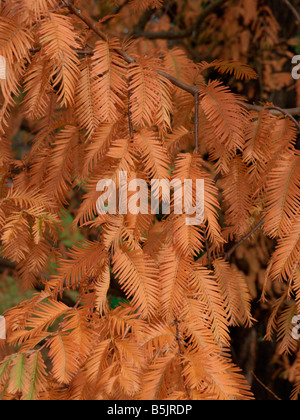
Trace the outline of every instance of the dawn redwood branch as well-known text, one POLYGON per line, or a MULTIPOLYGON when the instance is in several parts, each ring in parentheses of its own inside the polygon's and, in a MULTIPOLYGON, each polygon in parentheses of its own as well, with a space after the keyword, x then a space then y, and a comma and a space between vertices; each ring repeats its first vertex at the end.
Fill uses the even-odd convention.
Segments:
POLYGON ((184 90, 193 95, 195 95, 199 93, 199 89, 197 86, 193 85, 189 85, 186 83, 163 71, 157 70, 158 75, 159 74, 170 81, 172 84, 178 87, 183 90, 184 90))
POLYGON ((16 264, 7 259, 0 257, 0 267, 10 268, 12 269, 16 268, 16 264))
POLYGON ((94 55, 94 52, 89 50, 75 50, 76 53, 80 55, 92 55, 90 56, 94 55))
POLYGON ((256 232, 259 228, 263 226, 264 222, 264 219, 262 219, 258 224, 253 227, 253 229, 239 241, 228 251, 224 254, 224 259, 227 260, 228 260, 238 247, 242 244, 256 232))
MULTIPOLYGON (((179 324, 178 319, 175 319, 174 322, 176 329, 176 339, 180 356, 183 356, 184 354, 184 349, 182 343, 182 341, 180 335, 179 324)), ((191 399, 190 391, 186 383, 184 385, 187 396, 190 401, 191 399)), ((185 376, 184 378, 184 383, 185 381, 185 376)), ((183 366, 182 369, 183 371, 183 366)))
POLYGON ((194 95, 195 103, 195 153, 198 154, 198 139, 199 121, 199 93, 198 88, 194 95))
POLYGON ((296 19, 297 24, 300 24, 300 16, 298 12, 295 7, 291 4, 289 0, 282 0, 291 11, 296 19))
MULTIPOLYGON (((273 115, 278 116, 283 113, 283 114, 287 115, 288 114, 294 116, 300 116, 300 107, 283 109, 276 106, 275 106, 273 107, 272 108, 273 112, 272 113, 273 115)), ((267 107, 257 105, 245 104, 245 107, 251 110, 260 111, 261 111, 264 109, 269 108, 267 107)))
MULTIPOLYGON (((157 69, 157 73, 168 80, 174 85, 191 94, 195 97, 195 110, 197 116, 198 112, 199 101, 198 97, 199 93, 199 88, 194 85, 190 85, 163 71, 157 69)), ((64 0, 65 6, 75 15, 80 19, 97 35, 103 40, 107 42, 107 35, 99 29, 94 21, 88 17, 84 16, 81 10, 74 6, 73 0, 64 0)), ((300 115, 300 108, 284 109, 274 106, 263 107, 254 105, 246 104, 246 108, 258 111, 258 112, 264 109, 270 110, 275 115, 283 114, 290 118, 296 125, 300 133, 300 125, 292 115, 300 115)), ((196 23, 192 27, 197 24, 217 7, 227 0, 217 0, 206 8, 204 12, 199 16, 196 23)), ((129 54, 120 48, 114 50, 129 64, 137 63, 137 60, 129 55, 129 54)), ((195 151, 197 154, 198 148, 198 118, 195 118, 195 151)), ((91 54, 91 52, 83 51, 81 53, 91 54)))
POLYGON ((150 39, 170 39, 168 40, 176 39, 180 39, 188 37, 192 35, 195 30, 199 27, 204 20, 220 6, 228 0, 216 0, 206 7, 203 12, 199 15, 194 24, 187 28, 183 30, 175 30, 155 32, 141 32, 135 31, 134 37, 142 37, 150 39))
MULTIPOLYGON (((195 114, 196 112, 195 121, 195 153, 198 153, 198 119, 199 97, 199 88, 196 86, 192 86, 185 83, 171 75, 161 70, 157 70, 158 74, 167 79, 174 85, 181 89, 186 91, 193 95, 195 99, 195 114)), ((94 21, 87 17, 83 15, 80 9, 73 5, 72 0, 66 0, 65 4, 73 14, 74 14, 79 18, 96 34, 105 41, 107 41, 107 37, 96 25, 94 21)), ((137 60, 121 49, 115 49, 116 52, 123 57, 125 61, 129 64, 136 63, 137 60)), ((129 114, 129 124, 131 124, 130 113, 129 114)), ((130 130, 132 129, 130 125, 130 130)), ((90 54, 90 52, 87 53, 90 54)), ((130 94, 129 97, 130 100, 130 94)))
POLYGON ((259 112, 263 110, 270 110, 273 115, 278 116, 282 114, 286 116, 292 120, 296 126, 299 132, 300 132, 300 125, 293 115, 298 116, 296 115, 300 115, 300 107, 297 108, 285 109, 279 107, 274 105, 269 106, 265 106, 265 107, 261 106, 246 104, 246 107, 251 110, 254 110, 259 112))
POLYGON ((277 400, 281 401, 281 399, 269 388, 257 377, 253 371, 252 372, 253 378, 268 392, 277 400))
POLYGON ((209 246, 209 242, 208 241, 206 232, 204 232, 205 245, 207 256, 208 262, 208 266, 209 270, 213 270, 212 269, 211 254, 209 246))
POLYGON ((299 132, 300 132, 300 126, 297 120, 292 116, 288 110, 285 110, 279 107, 275 106, 268 106, 264 108, 267 110, 274 110, 279 112, 283 114, 289 118, 294 122, 297 127, 299 132))
POLYGON ((156 10, 150 7, 151 8, 146 9, 145 11, 139 20, 139 21, 135 27, 134 26, 133 32, 130 36, 138 38, 137 37, 136 35, 144 31, 147 24, 155 11, 156 10))
MULTIPOLYGON (((91 19, 87 17, 82 14, 81 10, 72 4, 72 0, 65 0, 65 4, 69 9, 72 13, 82 20, 91 30, 93 30, 95 34, 105 41, 107 41, 107 37, 105 33, 101 31, 91 19)), ((157 73, 170 81, 174 85, 194 95, 198 92, 198 87, 189 85, 183 82, 171 75, 163 71, 158 70, 157 73)), ((123 57, 125 61, 129 64, 135 63, 138 61, 132 57, 122 49, 115 49, 116 52, 123 57)), ((90 52, 87 53, 90 54, 90 52)))
POLYGON ((131 0, 125 0, 123 3, 118 6, 111 12, 109 16, 105 21, 104 23, 107 23, 117 16, 122 10, 130 1, 131 0))
MULTIPOLYGON (((132 115, 130 107, 131 99, 131 94, 132 96, 131 90, 129 87, 128 91, 128 113, 129 131, 130 137, 132 140, 134 133, 134 132, 132 120, 132 115)), ((131 85, 131 78, 129 78, 129 86, 131 85)))

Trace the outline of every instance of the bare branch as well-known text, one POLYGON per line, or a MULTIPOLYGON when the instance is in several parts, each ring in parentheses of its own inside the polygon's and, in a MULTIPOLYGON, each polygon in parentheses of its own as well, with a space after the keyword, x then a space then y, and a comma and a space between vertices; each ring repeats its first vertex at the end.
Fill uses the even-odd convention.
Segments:
POLYGON ((266 107, 261 106, 246 104, 246 108, 257 111, 259 112, 263 110, 267 110, 271 111, 272 114, 278 116, 282 114, 286 116, 292 120, 290 121, 293 121, 297 128, 300 133, 300 125, 297 120, 292 116, 295 115, 300 115, 300 107, 298 108, 284 109, 274 105, 270 106, 264 106, 266 107))
POLYGON ((289 0, 282 0, 291 11, 296 19, 297 24, 299 24, 300 22, 300 16, 298 12, 295 7, 291 4, 289 0))
POLYGON ((198 154, 198 141, 199 117, 199 90, 197 87, 197 93, 196 91, 194 95, 195 101, 195 153, 198 154))
POLYGON ((254 372, 252 372, 252 374, 255 380, 269 393, 277 400, 281 401, 281 399, 269 388, 256 376, 254 372))
POLYGON ((239 241, 228 251, 224 254, 224 259, 227 260, 228 260, 238 247, 242 244, 254 234, 264 223, 264 219, 262 219, 252 230, 239 241))

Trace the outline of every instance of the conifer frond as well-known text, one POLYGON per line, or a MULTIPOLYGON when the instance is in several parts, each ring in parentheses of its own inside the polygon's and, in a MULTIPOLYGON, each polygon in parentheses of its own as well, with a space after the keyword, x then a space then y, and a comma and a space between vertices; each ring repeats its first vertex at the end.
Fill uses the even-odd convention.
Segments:
POLYGON ((11 342, 17 342, 20 344, 29 338, 33 338, 43 332, 53 325, 55 321, 69 310, 69 307, 61 302, 52 301, 50 302, 45 302, 39 303, 35 305, 33 310, 25 324, 25 328, 22 330, 17 330, 12 333, 11 338, 11 342))
POLYGON ((40 394, 44 392, 47 388, 47 377, 46 366, 42 356, 40 352, 36 352, 29 356, 27 371, 28 383, 28 391, 25 396, 25 400, 36 400, 40 394))
POLYGON ((70 383, 71 380, 79 369, 79 365, 78 361, 79 355, 78 348, 75 342, 71 341, 66 333, 58 332, 50 340, 48 344, 49 348, 49 356, 52 362, 53 368, 52 368, 54 377, 59 383, 66 384, 70 383))
POLYGON ((290 151, 279 158, 275 167, 270 171, 266 185, 266 211, 264 228, 266 233, 272 237, 285 235, 290 231, 292 223, 299 211, 300 195, 299 191, 300 183, 300 156, 299 152, 294 152, 290 151))
POLYGON ((99 125, 100 121, 99 116, 99 112, 97 106, 98 100, 99 100, 96 94, 97 78, 93 74, 93 70, 91 58, 87 57, 82 60, 80 67, 80 74, 75 94, 76 98, 75 105, 75 110, 77 119, 80 127, 86 130, 88 138, 92 136, 94 132, 99 125))
POLYGON ((113 272, 119 280, 121 286, 128 297, 132 299, 132 303, 139 312, 145 317, 153 316, 157 308, 159 292, 158 281, 158 273, 154 263, 150 257, 141 251, 132 251, 124 252, 121 248, 114 256, 112 263, 113 265, 113 272))
MULTIPOLYGON (((148 175, 149 179, 168 180, 169 178, 170 161, 169 156, 167 151, 154 132, 144 129, 135 138, 137 145, 140 149, 142 159, 146 174, 148 175)), ((157 190, 154 191, 155 196, 159 195, 157 190)))
POLYGON ((228 74, 232 74, 239 79, 247 79, 245 80, 257 79, 258 77, 257 73, 250 67, 240 62, 232 61, 215 60, 210 63, 204 62, 200 62, 199 67, 200 71, 203 72, 210 68, 214 68, 222 73, 228 74))
POLYGON ((163 318, 168 320, 176 318, 182 309, 184 304, 184 297, 188 289, 188 275, 190 268, 189 264, 186 259, 180 258, 180 256, 172 246, 166 250, 160 269, 161 293, 161 310, 163 318))
POLYGON ((60 266, 58 270, 58 274, 55 278, 56 283, 54 291, 60 294, 65 287, 68 290, 75 289, 79 286, 81 281, 86 281, 88 276, 93 277, 101 270, 103 262, 105 261, 106 257, 102 243, 87 241, 84 243, 73 247, 69 253, 69 259, 60 261, 60 266))
POLYGON ((50 66, 48 62, 45 58, 38 54, 33 60, 26 73, 24 82, 25 86, 24 89, 27 94, 24 100, 24 108, 25 114, 30 120, 38 119, 44 116, 46 112, 48 106, 49 98, 48 94, 51 89, 50 80, 50 66))
POLYGON ((123 98, 126 85, 124 80, 125 70, 125 66, 124 61, 113 51, 119 48, 119 40, 113 39, 108 42, 102 41, 97 41, 94 52, 93 59, 92 75, 95 81, 95 85, 94 87, 97 92, 95 104, 97 111, 97 115, 101 123, 102 122, 111 123, 116 121, 119 117, 119 110, 123 108, 123 98))
POLYGON ((217 341, 221 343, 228 344, 229 337, 228 334, 228 329, 226 319, 226 311, 225 304, 220 285, 212 273, 202 266, 195 264, 192 268, 189 275, 188 280, 191 288, 194 292, 197 299, 198 300, 204 303, 208 319, 211 320, 211 328, 217 341))
POLYGON ((250 124, 246 129, 246 143, 245 148, 243 152, 243 160, 247 163, 255 163, 253 162, 265 163, 269 160, 271 151, 271 134, 275 127, 276 123, 276 118, 266 111, 262 111, 258 113, 253 111, 249 115, 250 124))
POLYGON ((40 41, 42 45, 42 50, 45 56, 50 61, 52 66, 51 77, 53 81, 53 86, 58 89, 58 100, 65 106, 72 105, 74 102, 74 95, 79 76, 79 61, 74 49, 81 47, 75 36, 72 20, 68 17, 53 13, 49 13, 46 18, 42 20, 40 30, 40 41))
POLYGON ((167 395, 165 395, 165 383, 168 373, 177 362, 178 364, 176 353, 168 353, 168 354, 157 358, 149 367, 143 378, 143 383, 139 398, 143 400, 153 400, 166 399, 167 395))
POLYGON ((250 327, 253 321, 251 313, 251 298, 248 287, 245 280, 239 272, 231 267, 229 263, 221 259, 218 259, 213 262, 216 277, 223 291, 229 319, 231 325, 245 325, 250 327))
POLYGON ((166 136, 166 146, 169 151, 173 151, 177 148, 182 147, 184 139, 188 136, 189 132, 185 127, 178 127, 171 133, 166 136))
POLYGON ((239 236, 243 236, 249 229, 248 224, 249 217, 251 216, 251 206, 252 204, 250 184, 246 180, 247 167, 239 156, 237 156, 230 162, 231 173, 224 177, 223 186, 223 193, 225 201, 226 211, 226 218, 228 226, 234 227, 230 229, 232 233, 239 236))
POLYGON ((99 161, 104 154, 111 142, 114 135, 116 129, 116 125, 112 123, 104 123, 97 127, 97 128, 94 132, 90 142, 87 146, 85 150, 85 156, 82 175, 85 179, 88 176, 89 172, 93 167, 97 165, 99 161))
POLYGON ((190 71, 196 67, 193 61, 188 58, 183 49, 182 49, 176 47, 168 50, 164 50, 160 53, 163 55, 163 61, 166 72, 179 79, 190 84, 194 73, 190 71))
POLYGON ((24 18, 30 22, 35 20, 39 20, 42 16, 47 14, 50 10, 54 8, 57 4, 56 0, 26 0, 22 2, 22 3, 24 10, 24 18))
MULTIPOLYGON (((173 180, 178 179, 184 184, 185 180, 191 179, 195 185, 197 180, 204 180, 204 220, 207 224, 207 232, 209 239, 217 244, 222 244, 224 241, 221 235, 221 231, 218 220, 218 210, 220 206, 217 199, 218 191, 213 181, 204 169, 201 157, 194 154, 186 153, 178 154, 175 164, 175 169, 172 175, 173 180)), ((199 226, 185 226, 186 229, 198 232, 193 234, 200 240, 199 234, 199 226)), ((199 242, 195 241, 191 249, 195 251, 201 249, 199 242)), ((193 202, 193 206, 197 203, 193 202)), ((195 188, 194 184, 193 188, 195 188)))
POLYGON ((101 312, 106 308, 107 302, 107 296, 109 289, 111 277, 110 268, 108 264, 104 264, 102 269, 95 281, 96 304, 96 308, 97 308, 99 312, 101 312))
POLYGON ((269 275, 271 279, 282 279, 286 281, 291 281, 293 276, 300 261, 300 221, 298 215, 291 227, 290 233, 283 237, 278 240, 278 244, 270 262, 270 271, 269 275))
POLYGON ((78 148, 80 140, 80 134, 77 127, 71 126, 66 126, 58 135, 54 144, 53 143, 53 148, 49 157, 49 162, 47 170, 45 185, 45 192, 56 199, 59 203, 66 204, 67 202, 68 193, 73 181, 73 165, 78 153, 78 148))
POLYGON ((134 63, 129 66, 128 73, 129 79, 130 101, 129 105, 133 124, 140 128, 157 124, 164 125, 166 129, 170 124, 170 115, 172 110, 171 89, 170 83, 159 75, 156 70, 158 66, 156 60, 147 60, 139 61, 139 64, 134 63))
POLYGON ((10 374, 8 390, 11 394, 19 393, 17 392, 23 393, 24 389, 25 374, 26 356, 24 353, 20 353, 13 359, 11 365, 10 370, 10 374))
POLYGON ((245 117, 247 113, 242 106, 242 102, 241 99, 229 91, 229 89, 217 81, 212 81, 206 86, 201 87, 200 94, 201 102, 201 106, 207 118, 212 124, 214 128, 214 134, 220 143, 225 143, 226 146, 231 149, 242 148, 244 143, 244 137, 243 132, 246 121, 245 117))
POLYGON ((297 315, 297 308, 295 304, 290 304, 283 310, 278 319, 277 339, 280 343, 278 349, 279 352, 281 353, 294 354, 298 347, 296 340, 293 338, 292 331, 294 327, 292 321, 294 316, 297 315))
POLYGON ((25 59, 29 59, 29 49, 31 48, 33 40, 32 37, 26 27, 22 27, 19 23, 17 18, 11 17, 2 16, 0 19, 0 55, 4 56, 7 61, 11 64, 17 62, 21 62, 25 59))
POLYGON ((92 346, 97 336, 93 330, 90 325, 89 314, 88 309, 80 307, 75 310, 70 310, 68 315, 67 313, 65 317, 62 332, 68 332, 68 338, 66 337, 67 341, 72 341, 78 352, 78 356, 77 358, 79 363, 85 362, 92 349, 92 346))

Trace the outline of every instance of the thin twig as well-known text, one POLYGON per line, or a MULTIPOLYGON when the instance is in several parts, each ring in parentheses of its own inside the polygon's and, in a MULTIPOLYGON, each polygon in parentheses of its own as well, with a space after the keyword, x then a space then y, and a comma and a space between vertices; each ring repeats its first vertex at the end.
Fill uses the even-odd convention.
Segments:
MULTIPOLYGON (((176 328, 176 339, 178 346, 178 348, 180 356, 182 356, 184 355, 184 351, 182 345, 182 341, 180 336, 179 323, 177 319, 174 320, 174 321, 176 328)), ((185 390, 187 395, 189 399, 191 399, 190 392, 190 391, 187 385, 185 384, 184 383, 185 390)), ((184 380, 185 383, 185 378, 183 378, 184 380)))
MULTIPOLYGON (((283 114, 287 115, 288 114, 294 116, 300 116, 300 107, 290 108, 282 109, 284 108, 275 107, 278 109, 276 110, 271 110, 271 113, 276 116, 278 116, 283 113, 283 114), (280 110, 280 111, 278 110, 279 108, 280 110)), ((260 112, 266 108, 263 106, 248 104, 243 105, 248 109, 260 112)))
POLYGON ((298 12, 295 7, 291 4, 289 0, 282 0, 291 11, 296 19, 297 24, 300 24, 300 16, 298 12))
POLYGON ((252 230, 239 241, 228 251, 224 254, 224 259, 227 260, 229 259, 231 255, 235 252, 235 250, 249 238, 264 224, 264 219, 262 219, 252 230))
POLYGON ((195 154, 198 154, 198 138, 199 114, 199 90, 197 87, 197 93, 196 91, 194 95, 195 103, 195 154))
POLYGON ((132 120, 132 115, 130 107, 131 107, 131 90, 130 86, 131 82, 131 77, 129 77, 128 97, 128 116, 129 128, 130 138, 132 138, 134 134, 134 132, 132 120))
POLYGON ((259 112, 265 110, 269 110, 273 115, 278 116, 282 114, 286 116, 291 119, 294 123, 299 131, 300 133, 300 125, 294 117, 294 115, 296 116, 300 115, 300 107, 297 108, 285 109, 279 107, 274 105, 270 106, 262 106, 247 104, 245 104, 245 107, 250 110, 253 110, 259 112))
POLYGON ((123 3, 118 6, 112 11, 108 17, 104 22, 105 24, 109 22, 117 16, 122 10, 130 1, 131 0, 125 0, 123 3))
POLYGON ((281 401, 281 398, 280 398, 269 388, 257 377, 253 371, 251 372, 256 381, 269 393, 277 400, 281 401))
POLYGON ((209 243, 207 237, 206 232, 204 232, 205 246, 207 254, 208 264, 208 265, 209 270, 213 270, 212 269, 211 254, 209 246, 209 243))
POLYGON ((94 54, 94 52, 89 50, 74 50, 76 54, 83 55, 89 55, 93 56, 94 54))
POLYGON ((277 106, 268 106, 264 108, 267 110, 275 110, 283 114, 292 120, 296 126, 297 127, 299 132, 300 132, 300 126, 296 119, 286 110, 283 109, 277 106))

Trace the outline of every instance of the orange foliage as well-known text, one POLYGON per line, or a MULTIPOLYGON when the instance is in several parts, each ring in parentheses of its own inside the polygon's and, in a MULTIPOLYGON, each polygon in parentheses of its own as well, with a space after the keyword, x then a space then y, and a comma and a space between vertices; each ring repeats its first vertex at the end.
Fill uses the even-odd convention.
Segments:
MULTIPOLYGON (((197 55, 204 57, 209 46, 212 61, 194 63, 180 46, 169 48, 165 39, 151 40, 149 36, 125 41, 115 35, 131 27, 132 11, 136 11, 135 24, 148 7, 161 9, 163 1, 133 1, 110 17, 114 4, 103 21, 94 24, 86 11, 80 10, 85 4, 92 15, 96 12, 90 2, 62 2, 54 0, 12 0, 0 4, 0 53, 7 61, 7 80, 1 80, 0 143, 0 222, 1 256, 13 263, 24 288, 38 286, 40 291, 6 313, 8 345, 17 347, 2 349, 0 355, 0 395, 7 399, 252 399, 252 393, 243 375, 233 362, 230 352, 230 326, 251 327, 255 321, 251 308, 256 278, 251 271, 247 278, 228 257, 232 241, 241 241, 240 253, 254 266, 267 259, 268 269, 259 273, 259 282, 265 296, 272 291, 269 280, 282 289, 270 320, 267 337, 271 339, 274 331, 278 333, 281 353, 297 353, 294 398, 300 391, 299 348, 291 336, 292 317, 300 311, 300 227, 300 158, 295 146, 297 127, 288 116, 273 114, 266 109, 250 110, 245 99, 220 80, 208 80, 207 75, 212 69, 232 81, 237 91, 243 92, 243 83, 257 79, 255 71, 247 66, 251 35, 261 47, 262 78, 278 70, 269 47, 278 42, 278 25, 268 5, 257 7, 257 0, 241 0, 226 8, 222 19, 213 11, 203 18, 207 23, 201 35, 206 41, 197 48, 197 55), (201 226, 186 226, 185 215, 170 214, 162 219, 153 215, 133 214, 97 215, 97 181, 106 178, 118 181, 120 171, 127 171, 129 179, 143 179, 150 185, 152 179, 205 179, 205 206, 204 221, 201 226), (80 198, 74 223, 86 235, 86 240, 77 244, 66 254, 60 245, 61 209, 68 208, 76 193, 80 198), (13 127, 18 115, 27 122, 33 135, 30 146, 19 161, 12 153, 13 127), (263 244, 253 253, 243 240, 250 231, 263 244), (112 287, 117 288, 125 300, 115 308, 110 301, 112 287), (78 299, 73 306, 65 302, 65 292, 78 291, 78 299), (266 242, 268 237, 277 240, 276 250, 269 259, 266 242), (259 233, 257 227, 263 218, 265 223, 259 233), (58 265, 56 272, 49 266, 54 262, 58 265)), ((202 2, 179 2, 178 7, 184 14, 188 28, 203 9, 202 2)), ((152 20, 142 29, 146 32, 169 31, 170 23, 167 14, 159 24, 152 20)), ((289 77, 279 73, 275 84, 289 85, 289 77)), ((273 84, 266 84, 264 96, 273 89, 273 84)))

